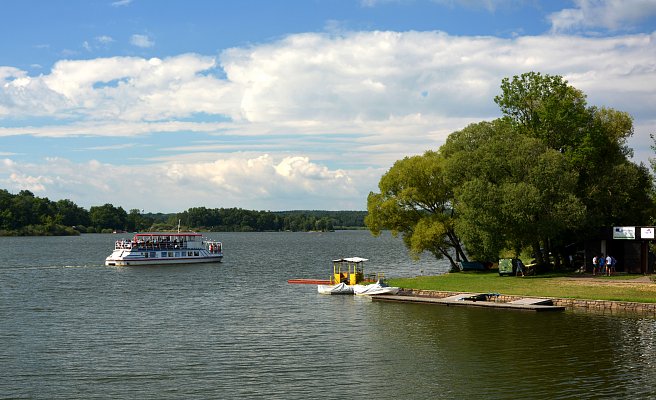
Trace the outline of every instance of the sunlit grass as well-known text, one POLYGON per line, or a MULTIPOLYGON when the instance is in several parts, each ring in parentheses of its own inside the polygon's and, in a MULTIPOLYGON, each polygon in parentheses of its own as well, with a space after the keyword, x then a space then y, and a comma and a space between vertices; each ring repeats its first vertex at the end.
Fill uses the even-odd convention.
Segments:
POLYGON ((486 293, 495 293, 539 297, 547 297, 640 302, 656 303, 656 284, 651 282, 627 284, 618 280, 636 279, 641 276, 630 275, 603 277, 599 276, 592 279, 567 279, 572 275, 554 274, 520 277, 509 276, 503 277, 491 272, 463 272, 434 276, 423 276, 412 278, 398 278, 389 280, 389 285, 410 289, 439 290, 444 291, 486 293))

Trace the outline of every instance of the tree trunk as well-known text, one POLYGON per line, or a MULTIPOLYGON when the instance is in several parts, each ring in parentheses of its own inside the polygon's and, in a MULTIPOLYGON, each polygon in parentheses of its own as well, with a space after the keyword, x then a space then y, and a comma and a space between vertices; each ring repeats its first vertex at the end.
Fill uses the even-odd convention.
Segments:
POLYGON ((440 247, 439 250, 443 256, 447 258, 449 260, 451 267, 451 271, 459 271, 460 269, 459 265, 456 262, 446 249, 444 249, 440 247))
POLYGON ((468 258, 465 253, 460 241, 458 237, 454 232, 450 231, 447 234, 447 235, 456 253, 456 259, 459 260, 467 262, 468 258))
POLYGON ((536 241, 533 245, 533 249, 535 254, 536 262, 540 265, 544 264, 544 260, 543 255, 541 250, 539 241, 536 241))

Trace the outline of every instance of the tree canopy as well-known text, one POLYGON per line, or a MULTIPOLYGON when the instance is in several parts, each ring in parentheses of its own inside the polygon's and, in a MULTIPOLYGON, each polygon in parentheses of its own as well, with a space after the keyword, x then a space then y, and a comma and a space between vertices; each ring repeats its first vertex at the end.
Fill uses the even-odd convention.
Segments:
POLYGON ((458 216, 456 226, 458 231, 467 245, 468 252, 477 259, 495 260, 503 250, 513 250, 517 255, 524 248, 531 246, 540 249, 539 243, 548 241, 568 229, 576 228, 582 223, 585 207, 576 195, 577 174, 569 166, 563 154, 547 147, 541 140, 523 135, 515 130, 504 120, 473 125, 451 135, 443 147, 444 153, 450 154, 448 170, 455 188, 455 209, 458 216), (470 147, 468 151, 453 151, 452 147, 461 148, 459 141, 465 138, 470 147), (477 134, 483 137, 479 140, 475 140, 476 148, 470 142, 477 134))
MULTIPOLYGON (((546 146, 563 154, 571 169, 578 174, 576 195, 586 207, 585 219, 581 227, 585 232, 604 226, 645 223, 649 215, 653 189, 651 176, 645 166, 637 165, 630 161, 632 151, 627 145, 627 140, 633 133, 633 122, 631 116, 625 112, 603 107, 587 106, 584 93, 569 85, 562 77, 530 72, 501 81, 502 94, 494 98, 505 118, 509 120, 514 129, 521 134, 541 140, 546 146)), ((585 233, 579 230, 578 235, 585 233)))
POLYGON ((448 258, 453 265, 456 265, 450 250, 455 250, 456 257, 466 257, 454 228, 453 210, 451 203, 454 197, 451 187, 445 180, 444 168, 445 160, 439 153, 428 151, 422 156, 407 157, 398 161, 394 165, 381 179, 379 185, 380 193, 370 193, 368 197, 368 213, 365 222, 375 236, 385 229, 390 229, 394 235, 401 233, 405 244, 416 257, 426 250, 438 258, 448 258))

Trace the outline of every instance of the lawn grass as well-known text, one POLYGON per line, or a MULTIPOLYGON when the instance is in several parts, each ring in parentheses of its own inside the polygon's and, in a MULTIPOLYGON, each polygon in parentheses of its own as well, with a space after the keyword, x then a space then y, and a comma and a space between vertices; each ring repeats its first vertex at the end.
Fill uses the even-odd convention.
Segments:
POLYGON ((571 279, 574 275, 556 274, 549 274, 534 276, 519 277, 509 276, 502 277, 492 272, 460 272, 436 276, 421 276, 413 278, 398 278, 389 280, 389 285, 410 289, 434 290, 460 292, 487 293, 499 293, 509 295, 517 295, 539 297, 573 298, 578 299, 626 301, 648 303, 656 303, 656 284, 652 282, 646 283, 631 283, 630 280, 641 276, 630 275, 607 277, 596 277, 592 279, 571 279))

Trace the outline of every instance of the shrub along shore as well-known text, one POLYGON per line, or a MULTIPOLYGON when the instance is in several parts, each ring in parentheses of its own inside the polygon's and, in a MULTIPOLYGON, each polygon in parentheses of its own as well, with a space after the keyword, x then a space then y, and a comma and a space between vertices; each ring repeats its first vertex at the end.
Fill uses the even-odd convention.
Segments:
POLYGON ((434 276, 420 276, 412 278, 401 278, 389 279, 389 284, 407 289, 478 293, 496 293, 532 297, 545 297, 569 299, 600 300, 646 303, 656 303, 656 284, 651 278, 640 275, 619 274, 611 277, 576 274, 550 274, 521 277, 501 277, 497 273, 487 272, 460 272, 434 276))

